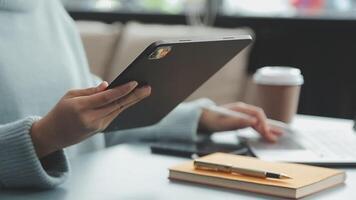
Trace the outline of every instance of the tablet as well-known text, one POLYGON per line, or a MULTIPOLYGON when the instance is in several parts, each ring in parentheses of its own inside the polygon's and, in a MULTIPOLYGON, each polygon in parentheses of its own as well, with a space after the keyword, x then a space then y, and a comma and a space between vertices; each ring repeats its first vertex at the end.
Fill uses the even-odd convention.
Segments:
POLYGON ((251 43, 252 39, 250 35, 239 35, 239 36, 215 38, 203 39, 186 39, 154 42, 145 49, 115 80, 110 83, 109 89, 126 83, 130 81, 137 81, 141 85, 150 85, 152 89, 151 95, 145 99, 123 111, 105 130, 104 132, 148 126, 157 123, 198 88, 241 51, 251 43))

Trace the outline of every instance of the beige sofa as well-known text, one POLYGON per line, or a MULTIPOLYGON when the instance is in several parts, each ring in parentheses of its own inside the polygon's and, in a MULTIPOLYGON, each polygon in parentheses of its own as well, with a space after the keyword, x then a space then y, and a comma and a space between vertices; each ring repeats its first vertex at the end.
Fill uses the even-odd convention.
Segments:
MULTIPOLYGON (((232 29, 212 28, 204 27, 195 27, 179 25, 154 25, 142 24, 131 22, 124 25, 119 23, 111 24, 105 24, 100 22, 86 21, 78 21, 77 25, 82 38, 92 72, 96 74, 105 80, 110 81, 114 79, 127 65, 131 63, 142 50, 153 41, 172 38, 200 37, 209 36, 226 36, 240 34, 252 34, 251 30, 246 28, 232 29)), ((221 70, 210 79, 186 100, 190 100, 202 97, 207 97, 212 99, 219 104, 241 100, 244 98, 246 85, 246 68, 249 49, 246 49, 232 60, 221 70)))

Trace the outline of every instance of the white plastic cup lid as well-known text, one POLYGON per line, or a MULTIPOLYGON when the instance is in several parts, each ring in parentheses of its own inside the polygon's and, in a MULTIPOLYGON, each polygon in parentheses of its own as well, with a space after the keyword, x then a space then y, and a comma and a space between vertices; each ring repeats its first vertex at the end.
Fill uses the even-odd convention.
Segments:
POLYGON ((298 68, 288 67, 272 66, 270 67, 264 67, 257 70, 253 77, 254 82, 258 84, 271 85, 301 85, 305 82, 303 76, 298 68))

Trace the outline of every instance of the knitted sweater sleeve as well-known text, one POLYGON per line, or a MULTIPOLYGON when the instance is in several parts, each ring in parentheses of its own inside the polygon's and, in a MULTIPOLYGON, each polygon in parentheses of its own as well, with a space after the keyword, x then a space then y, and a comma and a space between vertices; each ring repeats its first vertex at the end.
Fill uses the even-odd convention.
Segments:
POLYGON ((0 125, 0 188, 39 188, 43 189, 52 188, 62 183, 66 179, 68 172, 68 163, 63 151, 57 151, 41 159, 37 157, 30 135, 30 130, 33 123, 41 118, 37 117, 32 117, 28 117, 24 119, 9 123, 0 125))

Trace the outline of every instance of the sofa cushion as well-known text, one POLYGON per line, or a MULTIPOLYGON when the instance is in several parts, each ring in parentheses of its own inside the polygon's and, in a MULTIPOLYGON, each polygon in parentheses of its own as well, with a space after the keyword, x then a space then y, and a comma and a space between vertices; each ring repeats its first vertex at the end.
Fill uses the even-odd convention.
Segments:
POLYGON ((77 21, 76 23, 82 39, 85 51, 87 55, 88 61, 92 72, 102 78, 104 78, 104 75, 107 74, 107 70, 111 64, 114 53, 117 46, 117 42, 120 34, 121 27, 121 23, 110 24, 106 24, 101 22, 93 21, 77 21))

